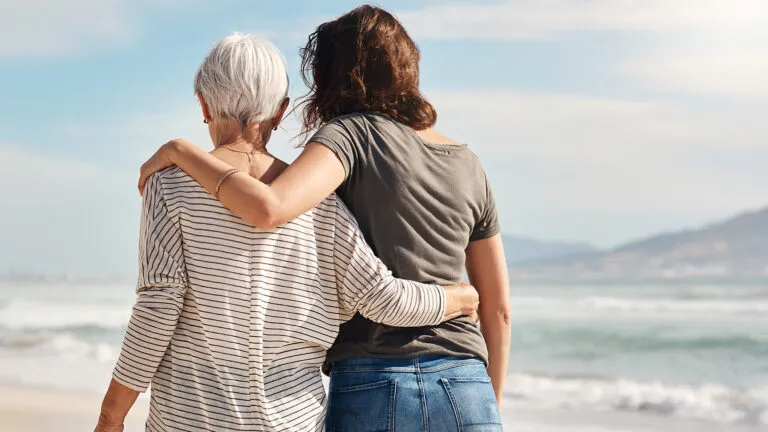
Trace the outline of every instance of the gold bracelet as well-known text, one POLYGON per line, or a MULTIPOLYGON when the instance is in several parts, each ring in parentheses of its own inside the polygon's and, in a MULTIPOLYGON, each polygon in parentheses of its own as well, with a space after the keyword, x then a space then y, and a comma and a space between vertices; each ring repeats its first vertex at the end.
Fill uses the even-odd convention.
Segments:
POLYGON ((221 175, 217 181, 214 194, 213 194, 216 199, 220 198, 219 197, 219 194, 220 188, 223 182, 232 175, 240 171, 241 170, 235 169, 237 168, 232 168, 221 175))

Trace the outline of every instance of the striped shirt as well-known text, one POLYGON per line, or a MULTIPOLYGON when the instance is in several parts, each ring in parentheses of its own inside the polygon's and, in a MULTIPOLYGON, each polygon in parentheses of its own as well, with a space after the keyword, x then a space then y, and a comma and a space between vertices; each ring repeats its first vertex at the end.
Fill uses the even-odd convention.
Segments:
POLYGON ((116 381, 139 392, 152 385, 150 412, 145 428, 150 431, 302 431, 323 429, 325 396, 320 370, 325 354, 337 336, 339 325, 357 312, 373 320, 395 326, 438 325, 447 307, 441 287, 396 279, 370 250, 347 208, 333 194, 311 210, 275 230, 254 229, 225 208, 183 171, 173 167, 151 177, 145 189, 140 233, 138 295, 113 376, 116 381))

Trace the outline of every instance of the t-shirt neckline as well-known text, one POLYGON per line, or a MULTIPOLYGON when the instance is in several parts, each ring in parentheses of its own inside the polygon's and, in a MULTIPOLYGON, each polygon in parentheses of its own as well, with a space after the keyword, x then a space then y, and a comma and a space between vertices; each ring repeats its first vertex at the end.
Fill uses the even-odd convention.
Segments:
POLYGON ((372 112, 371 114, 381 117, 383 117, 392 122, 403 128, 407 129, 410 134, 423 145, 429 148, 442 151, 458 150, 462 150, 468 148, 467 144, 459 143, 433 143, 429 142, 424 139, 412 128, 393 119, 385 114, 372 112))

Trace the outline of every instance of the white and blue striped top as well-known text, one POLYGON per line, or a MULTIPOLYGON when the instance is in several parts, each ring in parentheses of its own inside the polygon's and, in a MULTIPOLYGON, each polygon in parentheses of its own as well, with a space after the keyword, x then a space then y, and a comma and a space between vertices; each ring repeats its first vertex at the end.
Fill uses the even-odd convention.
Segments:
POLYGON ((145 190, 140 237, 138 295, 113 378, 122 384, 142 392, 152 385, 148 431, 296 431, 322 430, 326 398, 319 368, 342 323, 357 312, 373 320, 392 326, 419 326, 439 324, 445 312, 445 296, 441 287, 395 279, 369 248, 347 208, 333 194, 311 210, 279 228, 270 231, 253 228, 227 210, 182 170, 173 167, 151 177, 145 190))

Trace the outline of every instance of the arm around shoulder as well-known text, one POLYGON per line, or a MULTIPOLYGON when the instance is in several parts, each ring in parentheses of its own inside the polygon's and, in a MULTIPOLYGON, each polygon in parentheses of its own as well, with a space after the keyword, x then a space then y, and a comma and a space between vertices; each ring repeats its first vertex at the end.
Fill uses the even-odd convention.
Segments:
POLYGON ((337 278, 337 288, 341 306, 349 312, 358 312, 370 320, 392 326, 407 327, 435 325, 461 315, 474 315, 478 302, 478 295, 474 288, 468 285, 457 285, 444 287, 396 278, 378 258, 365 240, 356 222, 350 212, 341 202, 337 200, 336 207, 334 246, 334 262, 337 278))
POLYGON ((312 208, 336 189, 344 179, 345 171, 341 161, 331 149, 319 143, 309 143, 296 160, 269 185, 245 173, 240 173, 230 176, 219 185, 219 179, 233 167, 186 140, 177 139, 169 142, 163 146, 142 166, 138 189, 143 193, 145 184, 152 174, 171 165, 177 165, 194 179, 210 193, 214 195, 218 192, 218 198, 224 206, 251 225, 263 229, 271 229, 293 219, 312 208))

